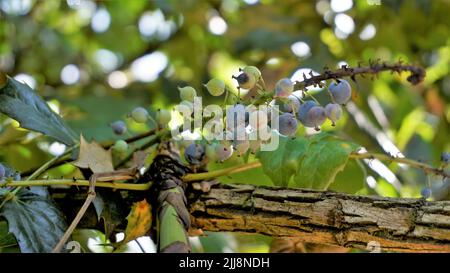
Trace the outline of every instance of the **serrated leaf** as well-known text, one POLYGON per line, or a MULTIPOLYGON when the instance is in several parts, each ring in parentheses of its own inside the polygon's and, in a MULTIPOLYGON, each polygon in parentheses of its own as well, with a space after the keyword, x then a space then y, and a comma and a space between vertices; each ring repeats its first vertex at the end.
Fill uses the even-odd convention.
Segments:
POLYGON ((150 203, 149 205, 145 199, 141 201, 134 203, 129 214, 126 218, 128 222, 125 232, 125 238, 117 244, 114 245, 117 247, 127 243, 139 237, 144 236, 148 232, 151 227, 152 221, 152 216, 150 203))
POLYGON ((27 85, 19 82, 12 78, 8 78, 7 84, 4 87, 0 89, 0 112, 18 121, 21 127, 39 132, 53 138, 58 141, 70 146, 76 143, 77 137, 76 133, 63 121, 59 115, 52 111, 46 102, 41 98, 27 85))
POLYGON ((72 163, 74 165, 81 168, 89 168, 94 173, 110 172, 114 170, 112 158, 111 150, 105 150, 101 145, 94 141, 88 143, 82 135, 80 138, 80 145, 79 154, 77 160, 72 163))
POLYGON ((32 252, 44 253, 51 252, 53 248, 58 242, 63 235, 67 227, 64 217, 61 212, 57 209, 52 200, 47 197, 35 194, 28 190, 23 189, 18 192, 14 198, 6 202, 3 207, 0 214, 7 220, 10 232, 14 235, 19 245, 22 252, 27 253, 34 253, 32 252))
MULTIPOLYGON (((318 189, 323 190, 327 189, 334 180, 338 172, 343 170, 348 160, 349 154, 358 147, 354 144, 343 141, 335 137, 330 136, 310 144, 300 164, 297 172, 294 176, 293 181, 296 187, 318 189)), ((316 139, 310 139, 311 143, 316 139)))

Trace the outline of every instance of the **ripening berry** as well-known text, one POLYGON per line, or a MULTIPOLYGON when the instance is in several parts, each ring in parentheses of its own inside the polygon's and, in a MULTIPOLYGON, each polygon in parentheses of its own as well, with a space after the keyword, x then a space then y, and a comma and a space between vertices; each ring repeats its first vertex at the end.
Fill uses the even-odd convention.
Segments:
POLYGON ((119 153, 123 153, 127 152, 128 148, 128 145, 126 141, 122 140, 117 140, 114 145, 113 147, 113 151, 114 150, 119 153))
POLYGON ((240 73, 237 77, 233 76, 232 78, 236 80, 237 81, 240 88, 247 89, 251 89, 256 85, 257 79, 253 74, 250 74, 243 72, 244 73, 240 73))
POLYGON ((298 125, 297 121, 294 115, 290 113, 283 113, 283 114, 279 116, 279 130, 280 134, 287 136, 294 136, 296 133, 298 125))
POLYGON ((235 151, 236 151, 238 156, 242 156, 243 155, 248 151, 250 147, 250 143, 248 139, 244 139, 246 140, 237 140, 233 141, 233 147, 235 151))
POLYGON ((179 93, 180 91, 180 96, 181 100, 184 100, 192 102, 196 96, 196 91, 193 87, 189 86, 185 86, 187 87, 178 87, 179 93))
POLYGON ((252 75, 255 77, 257 81, 261 78, 261 74, 260 70, 257 67, 253 66, 246 66, 242 71, 247 74, 252 75))
POLYGON ((189 164, 194 165, 201 165, 205 158, 205 148, 202 144, 192 143, 185 149, 184 154, 185 158, 189 164))
POLYGON ((219 162, 223 162, 232 156, 233 152, 233 150, 231 146, 223 143, 218 143, 215 147, 216 149, 217 159, 219 162))
POLYGON ((421 196, 424 198, 430 198, 432 194, 432 190, 430 188, 426 187, 422 189, 421 192, 421 196))
POLYGON ((308 121, 307 114, 310 109, 315 106, 317 106, 317 104, 315 101, 309 100, 300 105, 297 117, 304 126, 309 127, 314 127, 314 125, 308 121))
POLYGON ((171 111, 170 111, 166 109, 158 109, 157 113, 156 114, 156 123, 157 121, 158 125, 163 126, 169 123, 171 119, 171 111))
POLYGON ((352 91, 351 88, 350 84, 345 80, 339 80, 339 83, 332 82, 329 86, 328 88, 331 93, 332 97, 332 100, 336 103, 341 105, 345 104, 350 100, 352 91))
POLYGON ((440 158, 442 163, 446 164, 450 163, 450 152, 444 152, 441 154, 441 158, 440 158))
POLYGON ((287 78, 283 78, 276 83, 275 88, 275 97, 282 98, 286 98, 290 95, 291 95, 294 89, 294 85, 291 80, 287 78))
POLYGON ((312 124, 316 131, 320 130, 319 126, 323 124, 325 121, 327 117, 325 111, 325 109, 321 106, 314 106, 308 111, 307 116, 307 122, 311 124, 312 124))
POLYGON ((6 169, 5 168, 3 165, 3 164, 0 163, 0 180, 4 177, 6 173, 6 169))
POLYGON ((223 94, 225 90, 225 83, 222 81, 218 79, 212 78, 214 79, 209 80, 207 84, 204 85, 208 91, 212 96, 219 96, 223 94))
POLYGON ((332 126, 335 126, 336 122, 336 121, 340 119, 342 115, 342 109, 340 105, 338 104, 332 103, 330 103, 326 105, 325 110, 327 117, 331 120, 332 124, 332 126))
POLYGON ((280 108, 282 111, 292 113, 297 113, 300 107, 300 101, 296 96, 292 95, 291 95, 287 97, 287 101, 281 103, 280 108))
POLYGON ((115 134, 120 135, 121 135, 127 132, 127 128, 125 122, 119 120, 110 124, 110 126, 115 134))
POLYGON ((137 107, 132 111, 130 115, 133 119, 135 122, 140 123, 145 123, 147 120, 149 115, 146 109, 142 107, 137 107))

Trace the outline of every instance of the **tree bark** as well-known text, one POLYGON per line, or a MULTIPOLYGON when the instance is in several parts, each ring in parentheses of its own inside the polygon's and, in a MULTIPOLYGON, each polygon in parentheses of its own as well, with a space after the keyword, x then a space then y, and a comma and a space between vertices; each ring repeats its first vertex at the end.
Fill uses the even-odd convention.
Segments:
POLYGON ((192 216, 192 226, 206 231, 227 232, 258 233, 275 237, 293 237, 304 242, 365 249, 369 247, 379 246, 381 251, 391 252, 450 252, 450 201, 429 202, 423 199, 388 198, 369 196, 358 196, 340 193, 299 189, 290 189, 274 187, 262 187, 239 184, 222 184, 212 187, 208 193, 202 193, 191 199, 189 209, 192 216))
MULTIPOLYGON (((382 252, 450 252, 450 201, 427 201, 423 199, 388 198, 373 196, 359 196, 333 192, 301 189, 291 189, 276 187, 267 187, 239 184, 218 184, 211 187, 210 191, 205 193, 188 187, 188 208, 191 215, 192 227, 205 231, 224 232, 257 233, 275 237, 295 237, 295 241, 363 249, 379 246, 382 252)), ((51 195, 66 215, 69 221, 87 196, 83 190, 75 194, 73 186, 71 190, 59 189, 51 195)), ((122 191, 124 198, 116 201, 127 207, 131 207, 132 203, 149 197, 146 192, 138 192, 122 191)), ((102 229, 92 205, 80 223, 79 228, 93 228, 102 229)), ((126 227, 126 220, 124 219, 118 229, 126 227)))

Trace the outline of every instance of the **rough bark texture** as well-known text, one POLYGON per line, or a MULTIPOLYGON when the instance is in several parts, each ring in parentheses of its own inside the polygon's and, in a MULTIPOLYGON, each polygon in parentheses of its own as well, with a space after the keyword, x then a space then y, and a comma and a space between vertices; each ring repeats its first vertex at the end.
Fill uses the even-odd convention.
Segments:
POLYGON ((450 201, 428 202, 422 199, 411 199, 389 198, 366 196, 357 196, 340 193, 270 187, 259 187, 248 185, 218 185, 214 187, 207 193, 203 193, 190 200, 190 212, 192 216, 192 226, 207 231, 221 231, 251 233, 258 233, 276 237, 296 237, 305 242, 367 249, 367 247, 378 243, 382 251, 421 252, 450 252, 450 201))
MULTIPOLYGON (((438 201, 428 202, 422 199, 407 199, 349 195, 340 193, 270 187, 262 187, 240 184, 220 184, 212 186, 209 192, 203 193, 190 187, 188 191, 188 202, 193 227, 208 231, 258 233, 276 237, 296 237, 295 241, 320 244, 368 249, 379 244, 381 251, 406 252, 450 252, 450 201, 438 201)), ((85 191, 75 194, 76 188, 69 189, 58 189, 52 196, 70 221, 85 198, 85 191)), ((94 210, 91 206, 78 227, 103 229, 99 222, 94 210)), ((116 200, 129 208, 133 202, 148 198, 148 193, 121 191, 125 198, 116 200)), ((123 223, 118 226, 119 230, 127 225, 124 218, 123 223)))

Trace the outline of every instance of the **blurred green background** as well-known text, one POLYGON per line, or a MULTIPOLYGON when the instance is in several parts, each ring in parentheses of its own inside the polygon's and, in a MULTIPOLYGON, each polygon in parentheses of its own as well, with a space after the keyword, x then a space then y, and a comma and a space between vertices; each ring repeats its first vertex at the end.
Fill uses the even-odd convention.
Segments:
MULTIPOLYGON (((351 66, 368 65, 369 60, 412 63, 425 67, 427 75, 424 83, 412 87, 406 80, 407 74, 382 73, 376 78, 359 78, 352 84, 354 92, 353 103, 349 105, 344 118, 335 129, 329 126, 324 128, 364 146, 369 151, 404 155, 434 165, 438 165, 441 152, 450 150, 450 19, 450 1, 446 0, 330 0, 308 1, 232 0, 214 1, 72 0, 0 0, 0 70, 34 88, 76 131, 99 140, 116 139, 108 125, 112 121, 125 118, 126 114, 137 106, 144 106, 153 114, 156 109, 175 105, 179 100, 177 86, 193 85, 206 103, 220 102, 224 99, 211 97, 201 85, 213 77, 221 78, 235 91, 231 75, 244 65, 254 65, 260 68, 267 86, 272 88, 278 79, 285 77, 301 80, 303 72, 322 72, 324 67, 335 69, 344 64, 351 66)), ((419 197, 421 188, 429 184, 443 183, 440 179, 426 176, 420 171, 394 164, 387 165, 375 161, 366 163, 366 173, 356 166, 337 177, 349 183, 349 189, 335 189, 345 191, 396 197, 419 197), (351 185, 361 175, 366 185, 351 185)), ((0 159, 21 171, 25 171, 64 151, 64 146, 30 132, 17 128, 17 123, 1 115, 0 120, 0 159)), ((202 248, 215 247, 213 251, 267 251, 270 240, 259 236, 236 236, 232 240, 219 234, 210 237, 202 248)), ((65 166, 51 172, 53 176, 70 175, 74 167, 65 166)), ((146 127, 126 119, 132 134, 145 131, 146 127)), ((261 172, 255 170, 252 174, 258 184, 271 184, 261 172)), ((232 178, 247 183, 248 174, 240 174, 232 178)), ((326 92, 316 90, 319 101, 326 99, 326 92)))

